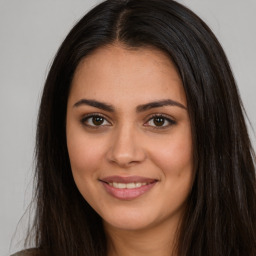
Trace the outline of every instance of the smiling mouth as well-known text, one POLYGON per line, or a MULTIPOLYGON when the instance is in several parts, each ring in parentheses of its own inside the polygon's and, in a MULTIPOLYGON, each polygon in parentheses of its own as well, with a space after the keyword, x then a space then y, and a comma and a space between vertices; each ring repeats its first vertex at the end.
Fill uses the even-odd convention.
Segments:
POLYGON ((103 186, 108 194, 118 199, 125 200, 131 200, 136 198, 142 195, 151 189, 158 181, 158 180, 141 177, 136 176, 128 177, 114 176, 110 176, 112 177, 108 177, 101 180, 101 179, 98 181, 102 182, 103 186))
POLYGON ((148 185, 154 182, 156 181, 154 181, 150 183, 142 182, 144 183, 139 182, 133 183, 125 183, 109 182, 110 183, 106 182, 109 186, 120 189, 132 189, 139 188, 143 186, 148 185))

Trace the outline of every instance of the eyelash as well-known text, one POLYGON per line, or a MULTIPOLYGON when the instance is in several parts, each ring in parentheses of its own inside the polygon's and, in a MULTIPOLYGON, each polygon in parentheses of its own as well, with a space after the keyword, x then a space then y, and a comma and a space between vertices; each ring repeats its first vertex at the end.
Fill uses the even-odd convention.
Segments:
POLYGON ((158 118, 162 118, 164 122, 164 123, 168 122, 168 124, 163 126, 153 126, 147 125, 145 126, 149 126, 154 129, 163 129, 167 128, 176 124, 176 121, 175 121, 168 116, 161 114, 153 114, 155 115, 151 115, 148 120, 145 124, 149 123, 150 121, 154 121, 154 119, 158 118))
MULTIPOLYGON (((156 114, 152 115, 148 118, 146 123, 144 125, 148 127, 150 127, 154 129, 164 129, 176 124, 176 121, 175 121, 168 116, 161 114, 156 114), (164 122, 164 123, 168 122, 168 124, 163 126, 152 126, 147 124, 151 121, 154 121, 155 118, 162 118, 164 122)), ((103 126, 110 126, 111 124, 104 115, 103 115, 99 113, 92 113, 94 114, 89 114, 83 117, 81 120, 82 125, 84 125, 92 129, 97 129, 103 126), (96 118, 98 117, 103 119, 103 122, 108 122, 108 125, 104 125, 100 124, 101 125, 95 125, 89 124, 87 123, 89 119, 93 118, 97 117, 96 118)))
MULTIPOLYGON (((92 113, 94 114, 89 114, 84 116, 81 120, 82 125, 84 125, 88 127, 93 129, 97 129, 103 126, 101 125, 95 125, 87 124, 86 121, 87 123, 90 118, 99 117, 103 119, 105 123, 106 120, 109 124, 110 124, 110 123, 105 116, 99 113, 92 113)), ((109 126, 110 126, 110 125, 106 125, 109 126)), ((104 126, 106 126, 105 124, 104 126)))

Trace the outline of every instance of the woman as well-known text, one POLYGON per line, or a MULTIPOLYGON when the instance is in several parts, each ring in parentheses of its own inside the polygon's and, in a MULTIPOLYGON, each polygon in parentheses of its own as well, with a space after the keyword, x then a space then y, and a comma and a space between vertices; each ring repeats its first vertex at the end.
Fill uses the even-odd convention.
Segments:
POLYGON ((242 106, 228 62, 220 45, 208 27, 194 13, 172 0, 109 0, 100 4, 82 18, 65 39, 56 56, 46 81, 39 114, 37 136, 37 159, 36 214, 33 229, 28 232, 34 236, 36 250, 22 252, 17 255, 123 255, 177 255, 181 256, 256 255, 256 230, 255 217, 256 213, 255 158, 248 136, 242 110, 242 106))

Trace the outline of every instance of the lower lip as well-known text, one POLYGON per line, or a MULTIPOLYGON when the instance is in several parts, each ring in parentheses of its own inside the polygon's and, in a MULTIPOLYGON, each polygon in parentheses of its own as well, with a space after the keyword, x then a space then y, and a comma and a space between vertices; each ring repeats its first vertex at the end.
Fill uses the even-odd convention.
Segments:
POLYGON ((125 200, 131 200, 139 197, 151 189, 156 183, 156 182, 151 183, 147 185, 144 185, 138 188, 128 189, 122 189, 116 188, 104 182, 102 182, 103 185, 107 192, 112 196, 118 199, 125 200))

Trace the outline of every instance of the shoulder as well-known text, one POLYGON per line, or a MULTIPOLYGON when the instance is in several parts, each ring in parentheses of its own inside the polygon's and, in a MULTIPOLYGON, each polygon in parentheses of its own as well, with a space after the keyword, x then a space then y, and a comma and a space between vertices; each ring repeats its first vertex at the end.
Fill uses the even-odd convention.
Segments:
POLYGON ((42 255, 39 249, 26 249, 28 250, 24 250, 11 255, 12 256, 42 256, 42 255))

